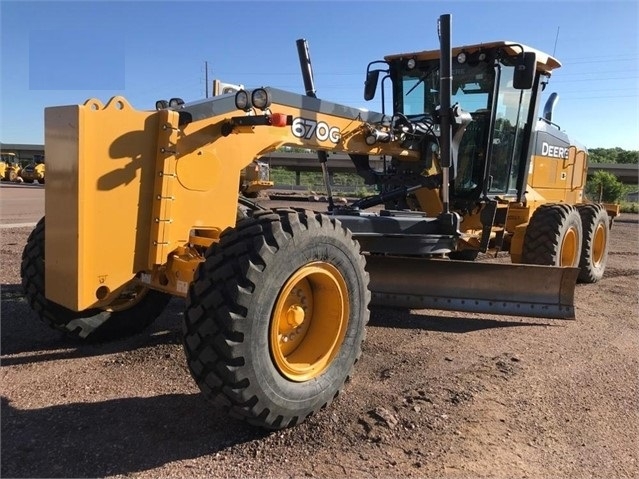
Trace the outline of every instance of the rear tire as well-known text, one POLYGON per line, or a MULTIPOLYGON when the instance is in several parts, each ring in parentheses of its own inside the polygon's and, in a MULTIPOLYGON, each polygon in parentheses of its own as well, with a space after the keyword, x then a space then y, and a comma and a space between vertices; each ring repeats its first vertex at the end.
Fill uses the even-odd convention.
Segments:
POLYGON ((584 283, 594 283, 600 280, 603 276, 607 261, 608 252, 609 218, 605 209, 602 205, 594 204, 577 205, 578 211, 581 217, 583 228, 583 244, 581 253, 580 266, 581 270, 577 280, 584 283))
POLYGON ((48 300, 45 295, 45 219, 42 218, 30 235, 23 251, 21 267, 22 286, 26 299, 33 310, 38 314, 39 318, 53 328, 63 332, 71 337, 88 341, 102 341, 125 337, 139 333, 152 323, 162 312, 171 299, 170 295, 132 284, 129 288, 106 309, 90 309, 79 312, 74 311, 48 300))
POLYGON ((202 392, 235 417, 254 425, 270 429, 280 429, 297 424, 329 404, 338 395, 359 357, 369 315, 368 306, 370 295, 364 259, 350 233, 335 219, 308 211, 279 210, 254 212, 254 216, 241 221, 235 228, 226 230, 206 254, 206 260, 198 268, 188 294, 184 328, 184 345, 190 371, 202 392))
POLYGON ((538 207, 534 212, 526 229, 522 254, 522 262, 526 264, 546 265, 568 267, 578 267, 581 253, 583 237, 581 219, 579 214, 574 207, 564 204, 550 204, 538 207))

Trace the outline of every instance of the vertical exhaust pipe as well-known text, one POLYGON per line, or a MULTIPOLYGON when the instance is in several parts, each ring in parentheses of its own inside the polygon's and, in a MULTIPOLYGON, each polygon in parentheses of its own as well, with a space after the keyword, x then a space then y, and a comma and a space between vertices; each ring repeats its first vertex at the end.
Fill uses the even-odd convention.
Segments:
POLYGON ((543 112, 543 117, 548 123, 552 123, 553 114, 555 106, 559 98, 557 93, 553 92, 549 97, 544 107, 543 112))
POLYGON ((451 158, 451 117, 452 65, 451 36, 451 14, 444 14, 439 17, 438 24, 438 31, 440 43, 440 137, 442 180, 442 188, 441 192, 442 196, 443 209, 442 214, 447 215, 450 211, 450 196, 449 189, 451 158))
POLYGON ((309 51, 307 41, 304 39, 297 39, 296 43, 300 65, 306 96, 316 98, 316 93, 309 51))

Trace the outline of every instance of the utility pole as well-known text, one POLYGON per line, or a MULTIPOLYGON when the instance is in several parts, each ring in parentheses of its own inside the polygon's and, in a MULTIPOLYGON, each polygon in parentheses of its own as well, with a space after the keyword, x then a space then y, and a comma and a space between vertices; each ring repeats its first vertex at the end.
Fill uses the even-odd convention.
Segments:
POLYGON ((555 56, 558 40, 560 28, 560 26, 558 26, 553 50, 553 57, 555 56))
POLYGON ((209 92, 208 73, 208 63, 209 62, 205 61, 205 83, 206 87, 205 91, 206 93, 205 97, 208 98, 209 96, 209 92))

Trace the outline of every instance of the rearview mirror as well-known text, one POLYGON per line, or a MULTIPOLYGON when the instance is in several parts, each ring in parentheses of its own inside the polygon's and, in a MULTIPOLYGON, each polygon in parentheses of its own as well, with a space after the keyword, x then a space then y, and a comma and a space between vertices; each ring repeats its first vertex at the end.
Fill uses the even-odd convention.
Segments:
POLYGON ((372 71, 368 71, 366 77, 364 93, 364 99, 367 101, 371 100, 374 98, 378 82, 380 70, 374 70, 372 71))
POLYGON ((518 56, 513 77, 513 88, 520 90, 526 90, 532 88, 535 73, 536 61, 536 54, 533 52, 524 52, 523 54, 518 56))

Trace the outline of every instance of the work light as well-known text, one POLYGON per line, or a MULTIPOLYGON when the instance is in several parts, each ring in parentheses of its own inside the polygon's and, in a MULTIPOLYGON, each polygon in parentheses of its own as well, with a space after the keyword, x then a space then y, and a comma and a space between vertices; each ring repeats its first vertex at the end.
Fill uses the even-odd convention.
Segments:
POLYGON ((251 97, 251 101, 254 107, 263 110, 269 107, 271 103, 270 95, 269 95, 268 91, 262 88, 253 90, 251 97))
POLYGON ((239 90, 235 95, 235 104, 236 108, 240 110, 247 111, 251 109, 251 104, 250 106, 248 92, 245 90, 239 90))

